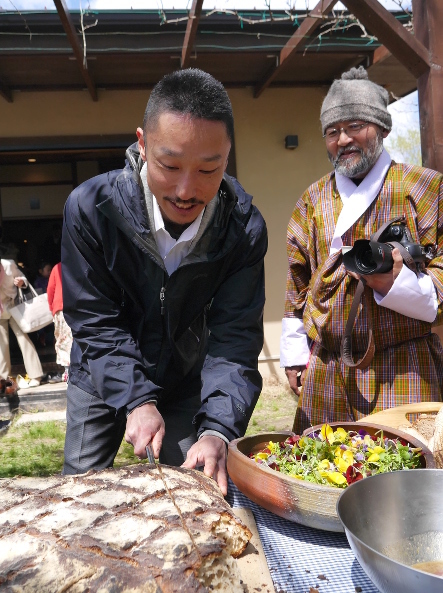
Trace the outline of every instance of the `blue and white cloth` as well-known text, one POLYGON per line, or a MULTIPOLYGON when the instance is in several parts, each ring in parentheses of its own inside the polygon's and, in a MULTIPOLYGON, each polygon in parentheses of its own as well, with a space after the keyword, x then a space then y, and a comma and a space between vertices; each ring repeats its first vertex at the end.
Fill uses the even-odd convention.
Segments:
POLYGON ((379 593, 377 589, 364 572, 354 555, 344 533, 336 533, 309 528, 286 520, 260 507, 243 495, 230 480, 229 483, 227 500, 232 507, 249 508, 253 513, 270 572, 275 586, 276 593, 309 593, 311 589, 316 589, 321 593, 379 593))

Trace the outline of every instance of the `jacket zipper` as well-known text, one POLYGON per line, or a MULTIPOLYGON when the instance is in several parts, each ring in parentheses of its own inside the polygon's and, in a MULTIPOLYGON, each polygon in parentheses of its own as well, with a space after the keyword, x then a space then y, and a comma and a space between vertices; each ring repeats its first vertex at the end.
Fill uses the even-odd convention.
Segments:
POLYGON ((166 290, 165 286, 162 286, 160 292, 161 313, 162 316, 164 316, 164 312, 165 308, 164 309, 165 294, 165 290, 166 290))
POLYGON ((163 362, 164 357, 166 348, 167 337, 166 333, 165 320, 165 295, 167 282, 165 282, 165 273, 163 273, 162 287, 161 287, 159 296, 160 302, 160 308, 162 327, 162 338, 156 374, 156 382, 158 385, 158 378, 162 375, 164 371, 163 366, 165 366, 163 362))

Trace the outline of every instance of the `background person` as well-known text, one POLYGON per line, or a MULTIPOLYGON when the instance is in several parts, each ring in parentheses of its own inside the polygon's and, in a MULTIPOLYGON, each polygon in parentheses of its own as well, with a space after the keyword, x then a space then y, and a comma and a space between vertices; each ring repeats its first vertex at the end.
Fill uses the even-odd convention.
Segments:
POLYGON ((47 261, 43 260, 40 263, 38 270, 38 274, 34 282, 33 286, 39 294, 47 293, 47 289, 50 275, 53 267, 51 263, 47 261))
MULTIPOLYGON (((38 274, 33 284, 34 288, 39 295, 47 292, 49 279, 53 266, 48 260, 42 260, 39 265, 38 274)), ((54 344, 54 326, 51 324, 36 332, 36 336, 35 336, 37 348, 49 346, 54 344)))
POLYGON ((65 319, 63 313, 63 297, 62 284, 61 263, 57 263, 52 270, 49 279, 47 290, 48 304, 54 319, 55 350, 56 352, 56 363, 64 368, 63 372, 49 378, 48 383, 54 383, 63 381, 68 382, 68 377, 70 362, 70 356, 72 344, 72 332, 65 319))
POLYGON ((126 168, 97 177, 81 185, 69 196, 65 209, 62 254, 64 314, 74 336, 68 387, 67 426, 64 473, 79 473, 112 465, 124 433, 139 457, 146 457, 145 446, 152 443, 153 452, 164 463, 187 467, 204 466, 204 473, 215 478, 224 494, 227 490, 226 442, 243 435, 261 390, 258 357, 263 344, 264 258, 267 247, 267 231, 262 217, 240 184, 224 174, 233 138, 233 119, 231 102, 223 86, 210 75, 194 68, 166 75, 152 90, 145 113, 143 128, 137 128, 138 143, 128 148, 126 168))
POLYGON ((364 275, 372 297, 360 309, 352 334, 356 360, 366 351, 369 335, 368 307, 370 308, 376 353, 368 368, 362 369, 347 367, 340 356, 340 346, 359 276, 348 273, 343 265, 342 246, 353 246, 357 239, 368 238, 384 224, 403 215, 414 242, 436 247, 437 254, 443 253, 443 178, 440 173, 419 167, 392 162, 382 143, 392 127, 386 90, 368 80, 366 70, 354 68, 333 83, 322 105, 321 122, 327 150, 335 170, 310 186, 297 203, 288 226, 287 243, 289 266, 281 343, 281 363, 296 394, 301 394, 296 413, 294 431, 299 432, 311 425, 336 421, 351 421, 389 407, 423 401, 442 401, 443 353, 439 338, 430 331, 443 301, 443 257, 438 255, 428 262, 425 272, 415 273, 405 265, 398 249, 392 251, 393 269, 387 272, 364 275))
POLYGON ((16 336, 22 354, 27 376, 30 378, 27 380, 22 377, 17 378, 18 388, 24 388, 35 387, 39 385, 43 372, 39 357, 35 348, 28 335, 22 332, 15 320, 9 315, 8 308, 14 305, 14 301, 17 295, 17 287, 27 287, 27 280, 21 273, 16 264, 12 259, 5 259, 1 258, 1 264, 5 273, 3 281, 0 287, 0 297, 2 304, 3 311, 0 319, 0 379, 7 379, 11 373, 11 364, 9 344, 9 325, 16 336))

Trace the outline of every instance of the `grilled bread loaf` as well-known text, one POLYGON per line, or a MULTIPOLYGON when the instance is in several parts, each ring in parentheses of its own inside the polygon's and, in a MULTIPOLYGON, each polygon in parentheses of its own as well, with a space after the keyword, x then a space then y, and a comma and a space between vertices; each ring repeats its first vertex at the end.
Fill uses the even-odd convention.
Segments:
POLYGON ((0 480, 0 591, 19 593, 153 593, 218 591, 244 593, 235 559, 247 546, 252 533, 234 515, 214 482, 197 471, 162 466, 161 472, 153 465, 141 464, 120 469, 93 471, 79 476, 53 476, 46 478, 17 478, 0 480))

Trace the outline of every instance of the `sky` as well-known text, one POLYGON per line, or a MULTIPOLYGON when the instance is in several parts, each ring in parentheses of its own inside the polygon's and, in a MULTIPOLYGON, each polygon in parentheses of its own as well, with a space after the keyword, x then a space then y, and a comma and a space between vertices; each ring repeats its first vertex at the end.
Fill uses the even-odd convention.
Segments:
POLYGON ((407 136, 410 130, 419 130, 418 95, 417 90, 409 95, 391 104, 388 108, 391 114, 393 124, 391 133, 384 142, 385 146, 392 158, 398 162, 410 162, 410 153, 403 153, 394 149, 395 140, 397 136, 407 136))
MULTIPOLYGON (((189 9, 192 4, 192 0, 66 0, 67 7, 72 10, 79 10, 80 6, 84 9, 96 9, 109 10, 129 8, 140 10, 153 10, 162 8, 189 9)), ((275 10, 293 8, 299 10, 305 10, 307 5, 311 9, 317 4, 319 0, 268 0, 267 4, 265 0, 205 0, 203 7, 209 9, 219 8, 223 10, 236 9, 255 9, 259 10, 266 9, 268 3, 275 10)), ((22 11, 43 10, 41 9, 56 10, 52 0, 0 0, 0 10, 12 10, 17 9, 22 11)), ((399 10, 399 3, 405 8, 409 8, 412 0, 378 0, 382 5, 391 10, 399 10)), ((335 8, 344 9, 343 5, 339 2, 335 8)))

